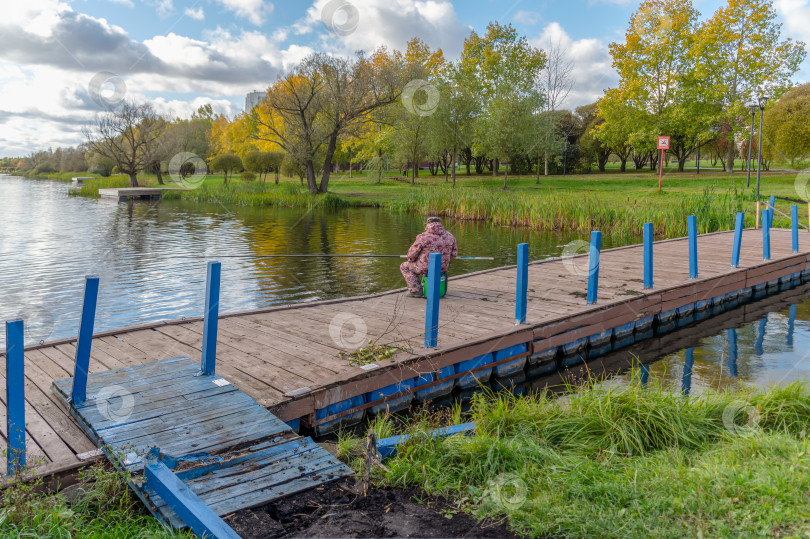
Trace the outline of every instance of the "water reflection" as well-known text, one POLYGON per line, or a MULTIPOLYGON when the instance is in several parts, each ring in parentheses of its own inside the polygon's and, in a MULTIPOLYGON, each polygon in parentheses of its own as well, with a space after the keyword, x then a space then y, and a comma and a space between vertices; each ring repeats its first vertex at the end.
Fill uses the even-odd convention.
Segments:
POLYGON ((810 378, 810 283, 785 292, 746 304, 685 328, 646 340, 599 358, 591 359, 588 364, 569 373, 531 382, 534 388, 552 386, 566 379, 580 379, 590 376, 603 377, 614 376, 610 383, 628 383, 630 366, 636 365, 642 386, 655 380, 685 395, 701 394, 708 389, 720 390, 737 388, 748 385, 763 387, 810 378))
MULTIPOLYGON (((97 273, 101 279, 96 325, 98 331, 155 321, 202 315, 206 262, 219 259, 223 262, 221 312, 230 312, 298 302, 373 293, 403 286, 396 259, 364 258, 262 258, 262 255, 291 253, 364 254, 403 254, 424 226, 422 217, 373 209, 348 209, 336 211, 225 207, 221 205, 174 202, 124 204, 67 196, 68 184, 2 176, 0 183, 0 278, 0 317, 4 320, 21 317, 27 320, 27 343, 76 336, 84 276, 97 273)), ((456 237, 463 255, 494 256, 494 261, 456 261, 450 273, 458 274, 515 263, 516 244, 528 241, 533 259, 560 255, 563 245, 577 237, 496 227, 486 223, 448 222, 447 226, 456 237)))

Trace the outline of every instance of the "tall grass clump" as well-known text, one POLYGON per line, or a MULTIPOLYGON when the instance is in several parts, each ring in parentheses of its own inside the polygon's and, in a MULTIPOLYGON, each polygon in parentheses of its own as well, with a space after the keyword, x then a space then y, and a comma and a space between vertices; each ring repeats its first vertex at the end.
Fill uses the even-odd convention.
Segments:
POLYGON ((599 230, 606 234, 627 236, 640 234, 644 223, 653 221, 657 234, 673 237, 687 235, 687 215, 696 215, 702 233, 733 228, 736 211, 744 210, 750 203, 750 197, 734 189, 718 194, 708 187, 701 193, 668 198, 664 195, 650 195, 633 201, 605 200, 604 196, 574 191, 551 191, 521 192, 484 188, 455 189, 442 187, 410 191, 406 196, 389 204, 392 208, 422 214, 434 214, 461 220, 485 220, 502 226, 523 226, 540 230, 558 230, 584 232, 599 230))
POLYGON ((346 200, 332 193, 328 193, 324 195, 312 195, 307 190, 300 186, 290 182, 278 185, 261 182, 234 182, 227 185, 218 185, 204 184, 195 189, 166 191, 162 197, 167 200, 178 199, 204 203, 216 203, 255 207, 267 206, 272 207, 297 208, 339 208, 351 205, 346 200))
POLYGON ((73 196, 81 196, 93 198, 99 197, 99 189, 108 188, 124 188, 130 186, 130 182, 128 177, 120 176, 112 176, 104 178, 101 177, 84 181, 79 187, 68 190, 68 193, 73 196))
POLYGON ((64 492, 44 493, 42 482, 16 482, 2 491, 0 513, 0 537, 55 537, 59 538, 82 537, 116 537, 125 538, 194 537, 188 532, 176 533, 166 529, 148 513, 137 498, 132 494, 123 478, 117 473, 100 464, 80 471, 79 482, 64 492))
MULTIPOLYGON (((805 384, 797 383, 764 391, 711 392, 691 399, 655 384, 644 387, 638 381, 619 387, 595 385, 578 388, 565 398, 554 399, 546 395, 519 398, 509 394, 476 395, 469 413, 477 428, 473 436, 456 435, 442 440, 426 435, 414 435, 387 464, 388 471, 379 475, 391 486, 416 486, 459 503, 480 516, 506 516, 516 531, 534 537, 586 537, 803 536, 810 533, 810 458, 807 434, 810 423, 810 392, 805 384)), ((422 420, 408 428, 412 432, 429 432, 422 420)))

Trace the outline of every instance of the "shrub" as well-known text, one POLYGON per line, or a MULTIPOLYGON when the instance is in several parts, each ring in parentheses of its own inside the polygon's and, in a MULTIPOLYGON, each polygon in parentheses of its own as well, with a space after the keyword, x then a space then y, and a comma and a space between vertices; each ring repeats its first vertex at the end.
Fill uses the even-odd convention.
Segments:
POLYGON ((248 171, 241 173, 240 178, 242 181, 251 182, 256 180, 256 174, 252 172, 248 171))

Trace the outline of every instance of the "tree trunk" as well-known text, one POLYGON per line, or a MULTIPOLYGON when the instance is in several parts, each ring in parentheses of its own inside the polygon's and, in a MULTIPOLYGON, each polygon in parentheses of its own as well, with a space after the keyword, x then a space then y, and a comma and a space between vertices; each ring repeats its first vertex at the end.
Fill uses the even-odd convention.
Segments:
POLYGON ((164 185, 164 183, 162 175, 162 171, 160 167, 159 166, 156 170, 156 175, 157 181, 159 185, 164 185))
POLYGON ((620 157, 620 172, 625 172, 626 170, 626 165, 627 157, 620 157))
POLYGON ((733 173, 734 165, 734 160, 735 148, 732 140, 732 142, 729 147, 726 158, 726 166, 725 171, 728 172, 733 173))
POLYGON ((499 167, 499 159, 495 158, 492 161, 492 168, 493 176, 497 176, 498 171, 499 167))
POLYGON ((307 159, 305 165, 307 184, 308 189, 311 194, 318 194, 318 187, 316 181, 314 169, 314 163, 311 159, 307 159))
POLYGON ((456 180, 456 149, 455 147, 453 148, 451 165, 452 169, 452 184, 453 188, 455 188, 456 180))
POLYGON ((508 173, 509 159, 507 154, 507 161, 505 165, 505 169, 504 180, 503 189, 506 190, 507 188, 507 179, 508 173))
POLYGON ((417 166, 414 161, 412 164, 411 176, 412 178, 411 184, 414 185, 415 183, 415 179, 417 172, 417 166))
POLYGON ((131 172, 129 173, 130 183, 131 187, 139 187, 139 185, 137 179, 137 173, 135 172, 131 172))
MULTIPOLYGON (((549 174, 549 157, 548 152, 544 152, 544 175, 548 176, 549 174)), ((539 182, 539 162, 538 164, 538 184, 539 182)))
POLYGON ((334 131, 330 136, 323 167, 323 171, 319 191, 321 193, 325 193, 328 191, 328 187, 333 157, 335 152, 338 133, 334 131))
POLYGON ((279 183, 279 167, 276 167, 275 172, 275 184, 278 185, 279 183))
POLYGON ((685 166, 685 164, 688 158, 688 155, 684 155, 683 157, 678 159, 678 171, 680 172, 684 172, 685 166))

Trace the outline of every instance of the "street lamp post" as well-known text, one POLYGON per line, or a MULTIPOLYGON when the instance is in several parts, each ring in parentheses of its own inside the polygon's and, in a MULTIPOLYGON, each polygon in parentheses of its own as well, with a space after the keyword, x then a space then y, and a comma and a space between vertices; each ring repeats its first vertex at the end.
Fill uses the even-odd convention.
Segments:
POLYGON ((752 146, 753 140, 756 111, 758 106, 755 104, 751 104, 749 107, 751 111, 752 120, 751 124, 751 128, 749 140, 749 151, 747 157, 747 187, 750 187, 750 172, 752 157, 752 146))
POLYGON ((760 111, 760 124, 759 131, 758 154, 757 179, 756 195, 756 199, 759 200, 760 192, 761 159, 762 141, 762 134, 764 110, 766 106, 768 98, 764 97, 760 97, 758 100, 758 104, 760 111))

